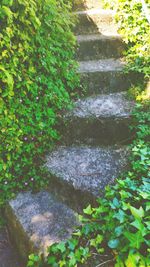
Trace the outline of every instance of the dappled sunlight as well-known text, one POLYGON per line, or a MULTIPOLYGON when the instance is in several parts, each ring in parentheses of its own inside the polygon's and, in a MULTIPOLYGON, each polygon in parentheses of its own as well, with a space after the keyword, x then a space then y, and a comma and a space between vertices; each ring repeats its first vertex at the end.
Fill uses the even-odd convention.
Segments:
POLYGON ((47 212, 43 214, 38 214, 32 217, 31 222, 32 223, 37 224, 35 223, 47 222, 47 219, 53 220, 53 214, 49 212, 47 212))

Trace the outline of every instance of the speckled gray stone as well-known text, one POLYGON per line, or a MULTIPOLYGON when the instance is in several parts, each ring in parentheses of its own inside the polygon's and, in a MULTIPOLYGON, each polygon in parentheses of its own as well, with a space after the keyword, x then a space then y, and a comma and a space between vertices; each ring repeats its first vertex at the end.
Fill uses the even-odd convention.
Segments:
POLYGON ((117 92, 127 90, 131 84, 137 77, 131 73, 127 74, 123 73, 123 69, 125 65, 125 62, 121 59, 116 59, 111 58, 111 59, 94 60, 88 61, 83 61, 79 62, 79 72, 81 75, 81 82, 86 89, 86 94, 88 95, 97 94, 104 93, 102 94, 117 92))
POLYGON ((44 253, 45 254, 48 247, 49 246, 56 242, 59 242, 68 238, 71 234, 73 230, 73 227, 77 225, 77 219, 75 213, 69 208, 65 205, 59 202, 49 193, 45 191, 43 191, 35 194, 31 194, 31 192, 24 193, 20 193, 15 199, 10 201, 5 213, 7 219, 9 230, 14 241, 22 258, 26 260, 29 253, 34 252, 44 253))
POLYGON ((46 166, 50 173, 60 180, 71 185, 75 190, 80 190, 83 194, 89 193, 95 196, 100 196, 104 190, 104 187, 109 184, 112 184, 114 181, 122 172, 127 166, 127 162, 128 152, 125 147, 102 147, 104 148, 97 147, 97 148, 85 146, 83 148, 82 146, 78 147, 60 147, 56 150, 52 152, 48 157, 47 155, 46 166))
POLYGON ((131 139, 132 135, 129 126, 131 122, 132 118, 131 113, 134 106, 134 102, 127 100, 125 91, 120 93, 116 93, 105 95, 99 95, 79 100, 75 103, 73 110, 66 114, 65 118, 67 123, 62 128, 62 132, 63 140, 64 144, 69 145, 73 143, 80 143, 93 145, 108 144, 120 143, 124 144, 128 143, 131 139))
POLYGON ((83 61, 79 62, 79 71, 80 73, 95 72, 113 71, 112 72, 118 71, 122 71, 122 70, 125 65, 124 61, 119 59, 104 59, 102 60, 97 60, 87 61, 83 61))
POLYGON ((71 113, 73 116, 82 117, 98 117, 96 118, 103 117, 129 117, 133 108, 135 104, 133 101, 131 101, 127 100, 127 95, 124 91, 119 93, 114 93, 106 95, 98 95, 96 96, 78 100, 75 104, 75 108, 73 109, 71 113))

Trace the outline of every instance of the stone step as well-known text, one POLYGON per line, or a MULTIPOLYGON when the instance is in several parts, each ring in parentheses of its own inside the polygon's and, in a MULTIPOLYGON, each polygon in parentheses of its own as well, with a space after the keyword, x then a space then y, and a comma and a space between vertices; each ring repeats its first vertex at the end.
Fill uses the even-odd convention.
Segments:
POLYGON ((68 239, 71 235, 74 228, 78 223, 77 216, 74 211, 65 205, 55 199, 50 193, 45 191, 42 191, 33 195, 31 192, 20 193, 15 199, 10 201, 6 208, 5 213, 6 218, 11 238, 16 246, 19 254, 26 263, 29 254, 34 253, 32 252, 46 255, 47 250, 48 246, 52 245, 53 243, 68 239))
POLYGON ((104 93, 104 94, 123 91, 127 89, 131 85, 131 81, 134 81, 134 77, 131 77, 131 74, 125 74, 123 73, 123 69, 125 65, 124 61, 120 59, 105 59, 101 60, 81 61, 79 63, 79 72, 81 75, 81 83, 85 86, 87 95, 104 93))
POLYGON ((128 163, 129 152, 126 146, 114 146, 102 147, 80 146, 71 146, 67 147, 63 146, 65 147, 60 147, 48 155, 46 161, 46 166, 50 174, 51 178, 51 183, 50 187, 53 192, 55 191, 55 194, 60 196, 73 207, 76 209, 82 208, 86 204, 95 202, 96 197, 103 195, 105 186, 114 183, 115 179, 126 169, 127 169, 128 163))
POLYGON ((75 12, 76 17, 77 15, 78 21, 75 28, 75 33, 77 33, 77 35, 87 34, 92 33, 92 34, 96 33, 107 36, 117 36, 118 34, 118 28, 114 21, 113 16, 114 18, 115 12, 111 10, 106 10, 99 8, 95 9, 93 9, 75 12))
POLYGON ((101 0, 76 0, 74 1, 73 2, 73 9, 76 10, 82 10, 96 8, 101 8, 99 7, 103 8, 103 4, 101 0))
POLYGON ((109 58, 117 58, 121 57, 122 54, 124 49, 125 49, 125 45, 124 45, 120 36, 106 36, 99 34, 91 34, 89 35, 79 35, 78 34, 77 39, 79 46, 77 53, 77 57, 80 61, 89 60, 93 60, 109 58))
POLYGON ((127 95, 123 92, 119 93, 115 93, 107 95, 99 95, 79 100, 75 103, 75 107, 65 117, 66 123, 63 130, 62 134, 63 138, 62 141, 67 145, 74 143, 81 144, 99 145, 101 144, 105 145, 117 143, 126 144, 131 141, 131 132, 129 129, 129 125, 132 119, 131 113, 135 102, 127 100, 127 95))

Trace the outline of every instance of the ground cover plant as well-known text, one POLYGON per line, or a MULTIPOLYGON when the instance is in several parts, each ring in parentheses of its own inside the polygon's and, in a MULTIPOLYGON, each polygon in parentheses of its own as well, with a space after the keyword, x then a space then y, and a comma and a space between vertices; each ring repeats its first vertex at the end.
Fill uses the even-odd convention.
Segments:
MULTIPOLYGON (((89 267, 98 266, 107 266, 104 264, 110 264, 110 266, 123 267, 150 267, 150 261, 150 175, 150 112, 149 87, 148 83, 150 76, 150 55, 149 51, 150 47, 149 37, 150 29, 147 19, 143 13, 142 5, 141 1, 114 0, 113 5, 117 12, 116 20, 120 22, 120 29, 128 46, 126 57, 129 63, 126 71, 135 71, 143 74, 143 84, 140 83, 137 87, 130 88, 130 96, 136 98, 137 104, 133 113, 134 119, 131 127, 135 134, 133 142, 130 146, 131 153, 130 160, 130 170, 124 174, 122 178, 117 180, 115 185, 107 188, 103 199, 97 199, 98 206, 93 208, 90 204, 84 211, 84 215, 81 218, 82 226, 75 231, 71 239, 64 243, 55 244, 49 248, 49 256, 44 260, 38 256, 30 255, 28 266, 41 267, 66 267, 85 266, 89 267), (147 89, 144 88, 147 83, 147 89)), ((110 7, 113 1, 105 0, 110 7)))
POLYGON ((70 15, 70 1, 42 0, 1 0, 0 3, 0 138, 1 142, 0 149, 0 204, 2 204, 17 191, 29 188, 35 189, 46 184, 46 180, 44 180, 44 170, 40 167, 45 152, 52 147, 54 140, 58 140, 59 136, 55 126, 61 116, 60 111, 70 105, 70 97, 74 95, 74 88, 76 88, 78 83, 78 78, 76 72, 76 64, 74 60, 74 49, 76 42, 71 30, 73 25, 73 21, 70 15))

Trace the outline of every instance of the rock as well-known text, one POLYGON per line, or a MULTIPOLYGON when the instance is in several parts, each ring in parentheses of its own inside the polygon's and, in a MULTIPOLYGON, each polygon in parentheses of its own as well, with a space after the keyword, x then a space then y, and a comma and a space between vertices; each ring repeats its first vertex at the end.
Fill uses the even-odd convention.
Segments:
POLYGON ((134 76, 130 74, 125 74, 123 73, 123 69, 125 65, 125 62, 121 60, 117 59, 102 59, 104 60, 99 60, 85 61, 79 62, 79 72, 81 75, 81 81, 86 90, 86 94, 88 95, 97 94, 104 94, 116 92, 120 92, 126 90, 127 90, 131 83, 131 81, 134 81, 134 76))
POLYGON ((116 93, 105 95, 99 95, 82 99, 77 101, 74 106, 73 110, 66 114, 65 118, 67 123, 66 123, 62 132, 63 140, 65 144, 81 143, 94 145, 107 144, 122 143, 127 144, 131 139, 131 132, 128 128, 132 118, 131 113, 134 106, 134 102, 127 100, 127 96, 125 92, 120 93, 116 93))
MULTIPOLYGON (((128 162, 128 149, 125 147, 116 147, 118 146, 110 147, 101 147, 75 146, 69 147, 60 147, 48 155, 46 161, 46 166, 51 175, 55 176, 55 180, 57 180, 65 184, 66 192, 71 186, 76 192, 80 191, 82 198, 87 194, 88 196, 91 195, 96 198, 104 193, 104 189, 106 185, 113 184, 116 178, 127 168, 128 162)), ((82 202, 82 199, 79 200, 82 202)))
POLYGON ((5 213, 11 238, 12 238, 17 248, 19 253, 24 261, 27 261, 28 254, 34 252, 46 255, 48 246, 52 245, 53 243, 58 242, 65 240, 70 237, 74 227, 78 224, 76 214, 69 208, 65 205, 59 202, 48 192, 44 191, 34 194, 30 193, 32 192, 21 193, 13 200, 10 201, 6 209, 5 213))
POLYGON ((78 18, 78 22, 75 29, 76 34, 91 34, 98 33, 106 36, 113 35, 117 35, 117 30, 118 30, 117 26, 114 22, 113 18, 115 13, 111 10, 106 10, 99 8, 92 8, 92 9, 81 11, 76 12, 75 14, 78 18))
POLYGON ((78 60, 82 61, 85 60, 95 60, 109 58, 119 58, 122 54, 123 51, 125 47, 120 36, 112 36, 112 33, 110 36, 106 36, 99 34, 92 34, 88 35, 79 35, 78 34, 77 39, 79 46, 77 53, 77 56, 78 60))

